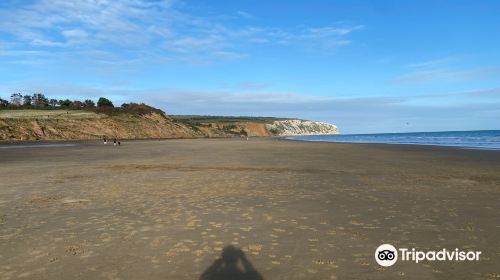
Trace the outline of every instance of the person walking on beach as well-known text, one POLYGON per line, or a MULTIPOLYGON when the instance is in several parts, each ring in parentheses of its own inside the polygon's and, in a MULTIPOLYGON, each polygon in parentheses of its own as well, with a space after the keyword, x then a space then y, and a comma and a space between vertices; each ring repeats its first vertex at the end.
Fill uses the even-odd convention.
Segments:
POLYGON ((113 141, 114 146, 118 145, 117 144, 117 140, 115 137, 113 141))
POLYGON ((106 146, 107 143, 107 139, 106 136, 103 136, 103 142, 106 146))

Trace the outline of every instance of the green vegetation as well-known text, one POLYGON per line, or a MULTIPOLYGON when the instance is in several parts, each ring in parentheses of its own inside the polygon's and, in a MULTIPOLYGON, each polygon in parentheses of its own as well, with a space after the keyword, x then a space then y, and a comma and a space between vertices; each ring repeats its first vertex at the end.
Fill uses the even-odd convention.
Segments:
MULTIPOLYGON (((95 106, 95 104, 93 100, 87 99, 84 101, 85 107, 92 108, 96 107, 95 106)), ((51 100, 55 100, 57 103, 57 100, 53 99, 51 100)))
POLYGON ((28 109, 18 109, 14 110, 0 110, 0 119, 82 119, 101 118, 104 116, 93 111, 81 110, 50 110, 28 109))
POLYGON ((113 108, 114 106, 112 102, 108 99, 103 97, 100 97, 97 103, 97 106, 98 108, 103 107, 109 107, 113 108))
MULTIPOLYGON (((81 114, 69 113, 74 110, 98 113, 104 113, 108 115, 115 115, 123 113, 128 113, 138 115, 144 115, 154 113, 165 115, 164 111, 142 103, 124 103, 119 107, 115 107, 111 100, 101 96, 96 103, 92 99, 87 99, 83 101, 64 99, 59 100, 55 99, 49 99, 39 92, 32 95, 24 95, 20 93, 15 93, 10 96, 10 101, 6 100, 0 98, 0 112, 6 109, 13 109, 4 113, 0 113, 0 117, 17 118, 23 116, 28 117, 33 116, 33 117, 70 116, 89 116, 89 114, 81 114), (19 114, 11 112, 15 110, 22 110, 19 114), (49 113, 46 111, 56 111, 56 113, 49 113), (27 109, 33 112, 29 112, 20 109, 27 109)), ((288 118, 262 117, 236 116, 210 116, 188 115, 171 115, 170 117, 176 121, 197 129, 196 126, 207 126, 214 123, 224 124, 224 130, 230 131, 236 128, 229 124, 240 123, 255 123, 270 124, 276 121, 290 119, 288 118)))
POLYGON ((270 124, 275 121, 284 120, 290 119, 288 118, 262 117, 237 116, 208 116, 186 115, 170 115, 171 118, 180 122, 189 124, 194 125, 206 124, 215 123, 237 123, 246 122, 259 123, 270 124))
POLYGON ((123 103, 120 109, 123 111, 140 115, 144 115, 152 113, 157 113, 165 116, 165 112, 159 109, 147 105, 143 103, 137 104, 139 103, 123 103))
MULTIPOLYGON (((74 110, 104 113, 111 115, 126 113, 140 115, 144 115, 152 113, 165 114, 162 110, 147 105, 143 103, 125 103, 118 107, 114 107, 112 101, 104 97, 100 97, 97 103, 97 108, 95 103, 92 99, 87 99, 83 101, 66 99, 62 100, 53 99, 49 99, 39 92, 32 95, 23 95, 20 93, 15 93, 11 95, 10 101, 6 100, 0 98, 0 111, 9 111, 6 113, 0 113, 0 116, 7 117, 34 116, 45 117, 49 117, 57 115, 63 115, 67 116, 70 114, 68 110, 74 110), (19 109, 22 112, 18 114, 11 112, 19 109), (56 111, 55 115, 47 111, 56 111), (26 112, 28 110, 33 112, 26 112)), ((70 115, 86 115, 84 114, 72 114, 70 115)))

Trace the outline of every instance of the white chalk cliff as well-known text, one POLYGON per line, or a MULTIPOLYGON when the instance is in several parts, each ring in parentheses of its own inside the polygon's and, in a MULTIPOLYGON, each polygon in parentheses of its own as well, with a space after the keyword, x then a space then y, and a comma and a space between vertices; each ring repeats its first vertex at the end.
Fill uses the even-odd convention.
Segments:
POLYGON ((330 124, 325 122, 311 121, 305 120, 291 119, 289 120, 274 121, 272 124, 266 124, 268 130, 275 136, 286 136, 309 135, 332 135, 340 133, 336 125, 330 124))

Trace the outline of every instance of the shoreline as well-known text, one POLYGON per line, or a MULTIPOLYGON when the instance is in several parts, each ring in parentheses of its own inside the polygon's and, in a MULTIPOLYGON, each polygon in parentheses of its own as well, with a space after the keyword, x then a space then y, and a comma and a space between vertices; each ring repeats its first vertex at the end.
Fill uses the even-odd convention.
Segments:
MULTIPOLYGON (((18 144, 31 143, 53 143, 62 142, 60 143, 74 142, 78 143, 83 142, 83 143, 88 142, 103 142, 102 138, 94 138, 92 139, 52 139, 30 140, 0 140, 0 145, 18 144)), ((240 138, 238 137, 226 137, 220 136, 222 137, 187 137, 165 138, 150 138, 146 139, 142 138, 129 138, 131 139, 123 138, 117 138, 117 140, 125 141, 129 142, 136 141, 155 141, 178 140, 182 140, 205 139, 223 139, 240 138)), ((107 139, 113 139, 112 137, 107 139)))
POLYGON ((450 131, 428 132, 391 133, 367 134, 322 135, 312 136, 289 136, 287 140, 299 141, 322 142, 360 144, 404 145, 432 146, 441 147, 448 147, 464 149, 485 150, 500 150, 500 130, 480 130, 476 131, 450 131))
MULTIPOLYGON (((461 151, 482 151, 487 152, 500 153, 500 149, 492 148, 484 148, 446 145, 424 144, 416 144, 412 143, 408 144, 402 143, 370 143, 348 142, 340 142, 316 140, 290 139, 290 137, 296 137, 294 136, 254 136, 249 138, 249 140, 289 141, 293 142, 314 143, 323 143, 339 145, 354 145, 379 147, 391 147, 410 148, 437 149, 461 151)), ((73 143, 78 144, 83 144, 87 143, 92 144, 102 144, 102 139, 78 139, 56 140, 47 140, 17 140, 13 141, 5 140, 0 140, 0 148, 3 146, 28 145, 63 144, 69 144, 73 143)), ((141 142, 155 142, 164 141, 187 140, 236 140, 247 141, 235 135, 234 137, 204 137, 182 138, 170 138, 148 139, 119 139, 122 143, 141 142)), ((112 141, 107 144, 112 146, 112 141)))
POLYGON ((331 143, 338 144, 361 145, 379 145, 402 146, 420 146, 424 147, 443 148, 447 148, 461 150, 469 150, 492 151, 496 151, 500 152, 500 148, 483 148, 479 147, 457 146, 448 145, 426 144, 404 143, 383 143, 373 142, 369 143, 361 142, 340 142, 330 141, 314 140, 292 139, 287 138, 283 140, 293 141, 312 142, 331 143))

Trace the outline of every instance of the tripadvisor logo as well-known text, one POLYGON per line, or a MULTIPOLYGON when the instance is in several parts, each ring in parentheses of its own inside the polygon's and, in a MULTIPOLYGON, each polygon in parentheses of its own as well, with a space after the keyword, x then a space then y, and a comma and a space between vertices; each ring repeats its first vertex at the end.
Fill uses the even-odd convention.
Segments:
POLYGON ((387 267, 394 265, 399 258, 402 261, 411 261, 417 263, 421 261, 478 261, 482 252, 480 251, 462 251, 457 248, 454 250, 443 249, 436 251, 419 251, 414 248, 410 249, 406 248, 402 248, 396 249, 392 244, 381 244, 375 251, 375 259, 378 264, 382 266, 387 267))
POLYGON ((395 247, 390 244, 382 244, 376 249, 375 254, 375 258, 378 264, 382 266, 387 267, 391 266, 395 264, 398 258, 398 253, 395 247))

